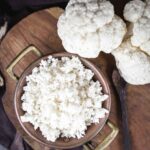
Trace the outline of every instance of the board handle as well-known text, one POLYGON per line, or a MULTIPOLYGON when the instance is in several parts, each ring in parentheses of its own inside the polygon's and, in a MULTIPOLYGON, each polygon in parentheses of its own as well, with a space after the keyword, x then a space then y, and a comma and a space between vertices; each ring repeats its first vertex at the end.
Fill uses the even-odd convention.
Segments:
POLYGON ((18 78, 13 71, 13 69, 18 62, 27 54, 32 51, 38 56, 41 57, 42 55, 42 53, 34 46, 29 46, 29 47, 23 50, 11 63, 7 68, 6 70, 9 76, 14 80, 18 80, 18 78))
POLYGON ((108 121, 106 125, 108 125, 108 126, 111 130, 111 131, 105 138, 101 143, 97 143, 97 144, 96 148, 92 143, 92 141, 89 143, 84 144, 83 147, 84 150, 103 150, 107 148, 115 138, 117 135, 119 131, 119 130, 114 124, 109 121, 108 121))

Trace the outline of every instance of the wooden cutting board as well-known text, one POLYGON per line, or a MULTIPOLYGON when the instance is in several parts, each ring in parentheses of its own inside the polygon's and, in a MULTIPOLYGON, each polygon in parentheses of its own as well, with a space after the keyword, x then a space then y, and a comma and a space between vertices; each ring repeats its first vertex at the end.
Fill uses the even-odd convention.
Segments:
MULTIPOLYGON (((3 98, 3 102, 5 110, 9 118, 14 125, 28 143, 36 150, 40 150, 44 148, 42 144, 37 143, 30 138, 21 128, 17 120, 14 110, 13 98, 17 81, 12 79, 6 70, 19 53, 20 53, 26 48, 31 45, 35 46, 41 51, 42 55, 51 54, 49 53, 55 52, 64 51, 64 49, 59 38, 57 34, 57 19, 63 11, 62 9, 58 8, 50 8, 52 9, 43 10, 32 14, 21 21, 9 31, 3 40, 0 46, 0 67, 5 77, 6 85, 6 92, 3 98)), ((148 150, 150 147, 150 114, 150 84, 148 85, 140 86, 136 86, 128 85, 127 90, 127 100, 128 108, 129 122, 132 139, 132 144, 133 150, 148 150)), ((116 138, 106 150, 122 150, 122 136, 120 124, 120 109, 118 103, 119 100, 117 99, 111 79, 112 72, 115 66, 115 62, 112 56, 101 53, 99 57, 95 59, 89 59, 94 63, 103 70, 109 81, 110 86, 112 95, 112 104, 111 113, 109 119, 115 124, 119 127, 120 131, 116 138)), ((18 78, 23 72, 23 70, 39 57, 34 54, 34 52, 30 52, 14 66, 13 71, 18 78)), ((102 132, 103 135, 103 129, 102 132)))

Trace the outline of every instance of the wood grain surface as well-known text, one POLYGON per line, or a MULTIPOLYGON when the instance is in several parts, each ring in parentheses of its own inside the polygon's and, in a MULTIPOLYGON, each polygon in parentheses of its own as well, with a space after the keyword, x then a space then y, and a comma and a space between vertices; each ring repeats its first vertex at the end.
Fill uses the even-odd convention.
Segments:
MULTIPOLYGON (((57 19, 63 10, 56 8, 50 8, 52 9, 43 10, 32 14, 21 21, 8 32, 6 36, 3 40, 0 46, 0 67, 5 77, 6 85, 6 92, 3 98, 3 102, 5 110, 9 118, 14 125, 24 138, 35 150, 48 149, 42 145, 34 141, 28 136, 25 133, 21 128, 17 120, 14 110, 14 105, 13 101, 14 93, 17 82, 10 78, 6 71, 6 69, 16 56, 24 49, 30 45, 35 45, 39 49, 40 49, 43 55, 49 54, 53 52, 57 52, 64 51, 64 49, 59 38, 57 34, 57 19)), ((127 101, 128 109, 129 123, 132 139, 132 146, 133 150, 149 150, 150 146, 150 88, 150 84, 148 85, 138 86, 128 85, 127 90, 127 101)), ((112 96, 112 104, 111 113, 109 119, 121 129, 117 137, 107 149, 108 150, 122 150, 122 139, 120 115, 119 101, 117 98, 116 93, 113 86, 111 78, 112 72, 115 66, 115 62, 113 56, 101 53, 98 58, 94 59, 89 59, 94 63, 103 70, 104 74, 108 79, 111 90, 112 96)), ((15 67, 13 70, 17 76, 20 76, 28 65, 32 62, 38 59, 38 58, 35 54, 31 52, 24 57, 15 67)), ((105 129, 101 131, 103 135, 105 129)))

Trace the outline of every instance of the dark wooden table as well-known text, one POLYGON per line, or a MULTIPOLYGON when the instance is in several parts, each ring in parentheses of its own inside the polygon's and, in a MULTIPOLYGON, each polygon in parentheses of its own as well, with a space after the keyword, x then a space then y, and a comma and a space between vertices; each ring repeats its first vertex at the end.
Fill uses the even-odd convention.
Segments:
MULTIPOLYGON (((57 19, 63 10, 57 8, 53 8, 37 12, 27 17, 20 22, 9 31, 0 46, 0 68, 1 68, 6 80, 6 92, 3 98, 3 102, 5 110, 9 118, 14 125, 28 143, 36 150, 47 149, 40 144, 31 139, 21 128, 15 114, 14 109, 13 99, 15 88, 17 82, 11 78, 6 70, 19 53, 23 50, 30 45, 34 45, 45 55, 54 52, 64 51, 64 49, 59 38, 57 34, 57 19)), ((150 84, 148 85, 139 86, 127 85, 127 101, 128 109, 129 123, 132 139, 132 144, 133 150, 150 150, 150 84)), ((112 96, 112 102, 111 113, 109 119, 115 124, 119 127, 119 133, 115 139, 107 149, 108 150, 122 150, 122 138, 120 116, 120 109, 118 104, 119 100, 117 98, 116 93, 113 86, 111 78, 112 72, 115 66, 115 62, 113 56, 101 53, 99 57, 95 59, 89 59, 94 63, 103 71, 108 79, 111 90, 112 96)), ((20 76, 26 67, 38 58, 32 51, 14 66, 13 72, 18 76, 20 76)), ((102 132, 103 135, 103 129, 102 132)))

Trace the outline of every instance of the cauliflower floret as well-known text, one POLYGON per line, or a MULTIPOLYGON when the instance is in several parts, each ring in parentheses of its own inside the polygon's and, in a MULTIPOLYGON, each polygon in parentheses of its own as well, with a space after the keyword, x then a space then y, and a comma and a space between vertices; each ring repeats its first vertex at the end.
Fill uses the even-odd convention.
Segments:
POLYGON ((103 52, 109 53, 120 45, 124 36, 126 32, 126 27, 124 22, 118 17, 114 14, 114 8, 112 4, 108 1, 104 0, 70 0, 67 6, 65 11, 60 17, 57 24, 58 28, 58 34, 62 41, 62 43, 65 49, 69 52, 78 54, 83 57, 92 58, 93 58, 98 56, 100 51, 105 51, 103 52))
POLYGON ((88 20, 90 24, 91 20, 92 19, 94 23, 101 27, 110 22, 111 22, 112 19, 114 15, 114 8, 112 4, 108 1, 104 0, 99 1, 97 0, 70 0, 66 8, 66 12, 65 10, 66 16, 73 18, 71 19, 74 20, 73 16, 71 15, 75 14, 77 15, 76 17, 78 18, 83 17, 87 17, 85 21, 85 22, 79 22, 85 24, 87 20, 88 20), (81 13, 77 11, 80 11, 84 14, 79 14, 81 13), (87 19, 89 18, 89 20, 87 19))
POLYGON ((145 1, 147 2, 147 4, 145 8, 144 15, 145 16, 149 18, 150 20, 150 1, 149 0, 145 1))
POLYGON ((132 31, 130 30, 131 31, 127 31, 132 33, 128 34, 130 33, 127 34, 130 35, 132 45, 139 48, 139 50, 143 50, 144 51, 148 54, 150 54, 149 46, 150 44, 150 10, 150 1, 148 0, 144 2, 140 0, 133 0, 126 4, 125 8, 124 9, 124 16, 126 20, 130 22, 131 25, 132 23, 132 31))
POLYGON ((133 45, 138 47, 143 43, 149 40, 150 38, 150 19, 146 18, 147 17, 144 17, 140 18, 135 24, 134 22, 133 32, 133 36, 131 37, 131 41, 133 45))
POLYGON ((144 43, 140 46, 141 50, 142 50, 148 54, 149 56, 150 54, 150 39, 149 41, 144 43))
POLYGON ((137 47, 133 47, 130 41, 130 39, 128 39, 128 40, 121 44, 121 46, 111 53, 114 55, 116 62, 117 67, 119 70, 121 75, 127 82, 131 84, 138 85, 146 84, 150 83, 150 57, 144 53, 138 48, 137 47))
POLYGON ((114 18, 111 23, 110 23, 106 25, 100 29, 100 41, 101 49, 106 53, 110 53, 112 50, 117 48, 118 47, 118 43, 121 43, 122 41, 122 37, 124 36, 126 27, 122 19, 119 17, 115 15, 114 18))
POLYGON ((132 22, 136 22, 140 17, 141 19, 141 17, 143 14, 145 7, 145 3, 140 0, 136 0, 132 1, 129 1, 131 2, 127 3, 124 9, 124 16, 127 21, 132 22))

